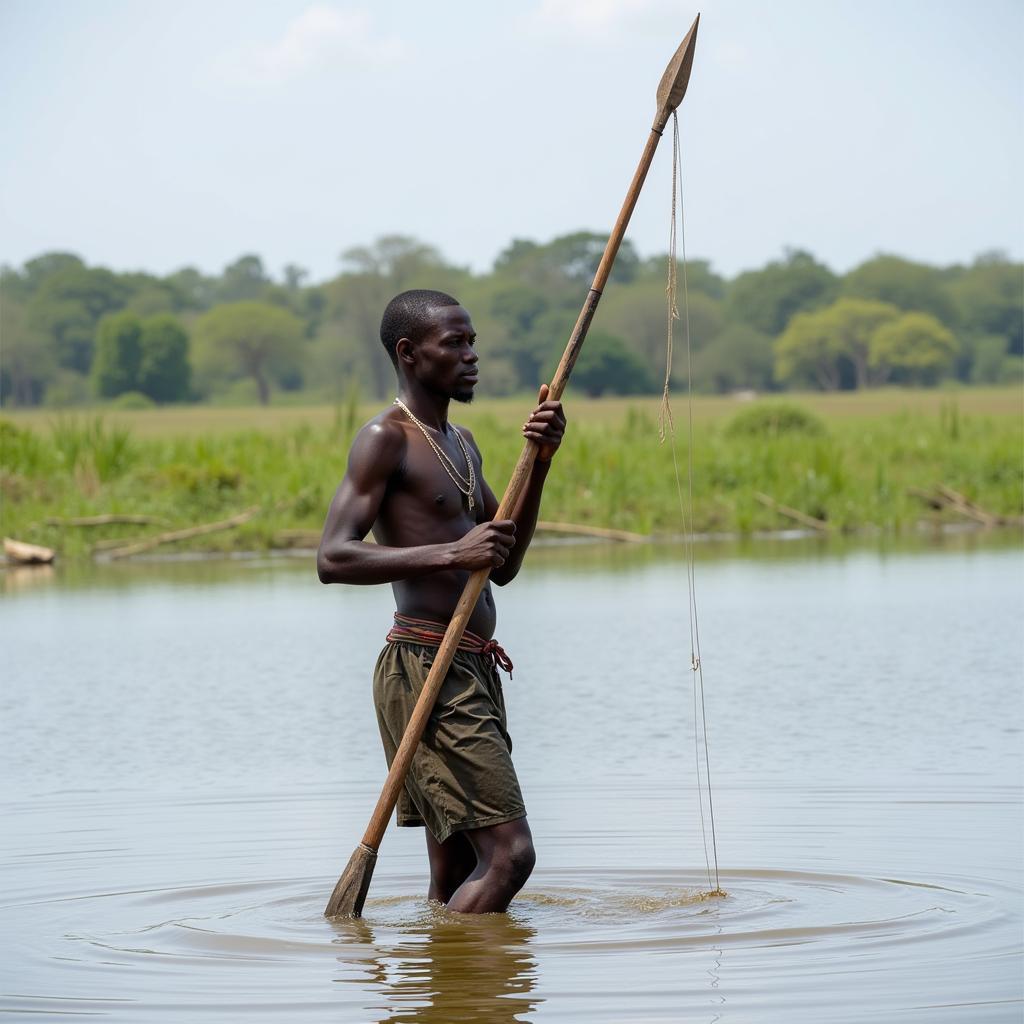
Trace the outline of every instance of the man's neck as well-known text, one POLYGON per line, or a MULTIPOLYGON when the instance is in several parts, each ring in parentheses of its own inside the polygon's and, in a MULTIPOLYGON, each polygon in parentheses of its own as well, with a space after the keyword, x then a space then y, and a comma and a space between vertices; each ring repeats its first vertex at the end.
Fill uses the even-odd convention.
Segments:
POLYGON ((427 426, 447 434, 448 414, 450 399, 428 394, 421 390, 401 387, 398 396, 414 415, 427 426))

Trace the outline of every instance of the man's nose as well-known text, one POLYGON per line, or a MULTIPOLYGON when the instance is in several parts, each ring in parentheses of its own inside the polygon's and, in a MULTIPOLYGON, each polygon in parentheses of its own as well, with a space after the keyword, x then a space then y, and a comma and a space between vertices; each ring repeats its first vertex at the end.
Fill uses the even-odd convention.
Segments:
POLYGON ((471 364, 475 364, 479 358, 478 353, 471 347, 467 347, 466 352, 463 357, 465 361, 471 364))

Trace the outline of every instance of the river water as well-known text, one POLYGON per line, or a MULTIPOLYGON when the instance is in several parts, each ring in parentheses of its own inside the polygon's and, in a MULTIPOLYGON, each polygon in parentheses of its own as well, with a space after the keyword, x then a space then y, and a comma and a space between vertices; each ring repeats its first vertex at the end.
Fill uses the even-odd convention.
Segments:
POLYGON ((1024 560, 1015 541, 980 545, 970 539, 890 550, 792 544, 698 550, 697 581, 721 896, 710 896, 698 801, 684 562, 673 548, 537 548, 514 585, 499 593, 499 637, 516 664, 505 690, 517 760, 539 856, 537 871, 509 914, 466 919, 427 904, 422 833, 392 828, 385 839, 362 921, 330 923, 321 914, 333 883, 363 831, 385 771, 370 700, 370 672, 392 612, 388 588, 321 588, 307 559, 137 564, 0 575, 2 834, 0 1013, 40 1022, 82 1016, 118 1021, 545 1022, 1020 1021, 1022 1013, 1022 641, 1024 560))

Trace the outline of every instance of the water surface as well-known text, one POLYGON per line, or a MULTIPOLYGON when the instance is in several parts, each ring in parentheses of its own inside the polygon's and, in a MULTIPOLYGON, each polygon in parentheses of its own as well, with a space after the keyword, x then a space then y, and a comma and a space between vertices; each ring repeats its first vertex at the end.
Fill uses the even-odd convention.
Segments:
POLYGON ((389 830, 362 921, 330 924, 320 914, 335 879, 363 830, 385 772, 370 701, 370 673, 392 610, 388 588, 321 588, 307 563, 280 560, 142 564, 4 575, 0 617, 4 662, 0 731, 4 826, 0 1009, 16 1019, 368 1021, 1019 1021, 1022 1007, 1021 675, 1022 557, 1014 545, 884 551, 799 545, 700 551, 698 584, 722 897, 710 897, 697 802, 684 566, 675 550, 536 549, 519 581, 499 593, 499 637, 517 665, 506 690, 517 761, 539 852, 538 870, 510 913, 469 920, 427 904, 421 832, 389 830))

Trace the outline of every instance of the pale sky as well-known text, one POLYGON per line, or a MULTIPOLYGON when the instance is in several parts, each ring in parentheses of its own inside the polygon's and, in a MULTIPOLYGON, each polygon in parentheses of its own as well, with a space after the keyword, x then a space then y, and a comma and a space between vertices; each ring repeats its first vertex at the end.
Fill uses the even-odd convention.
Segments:
MULTIPOLYGON (((705 0, 701 5, 663 0, 523 0, 519 3, 304 0, 0 0, 0 262, 16 264, 50 249, 73 250, 92 264, 165 273, 188 263, 215 272, 242 253, 257 252, 276 276, 288 261, 306 266, 317 281, 338 272, 340 251, 388 233, 411 234, 437 246, 450 261, 483 271, 514 236, 544 240, 579 228, 606 232, 617 213, 653 117, 656 82, 699 8, 702 20, 690 88, 681 108, 688 250, 728 275, 763 264, 789 246, 805 247, 840 272, 882 250, 934 263, 964 262, 993 247, 1024 256, 1024 4, 1017 0, 855 0, 705 0)), ((644 255, 665 251, 668 231, 671 147, 665 139, 628 233, 644 255)))

